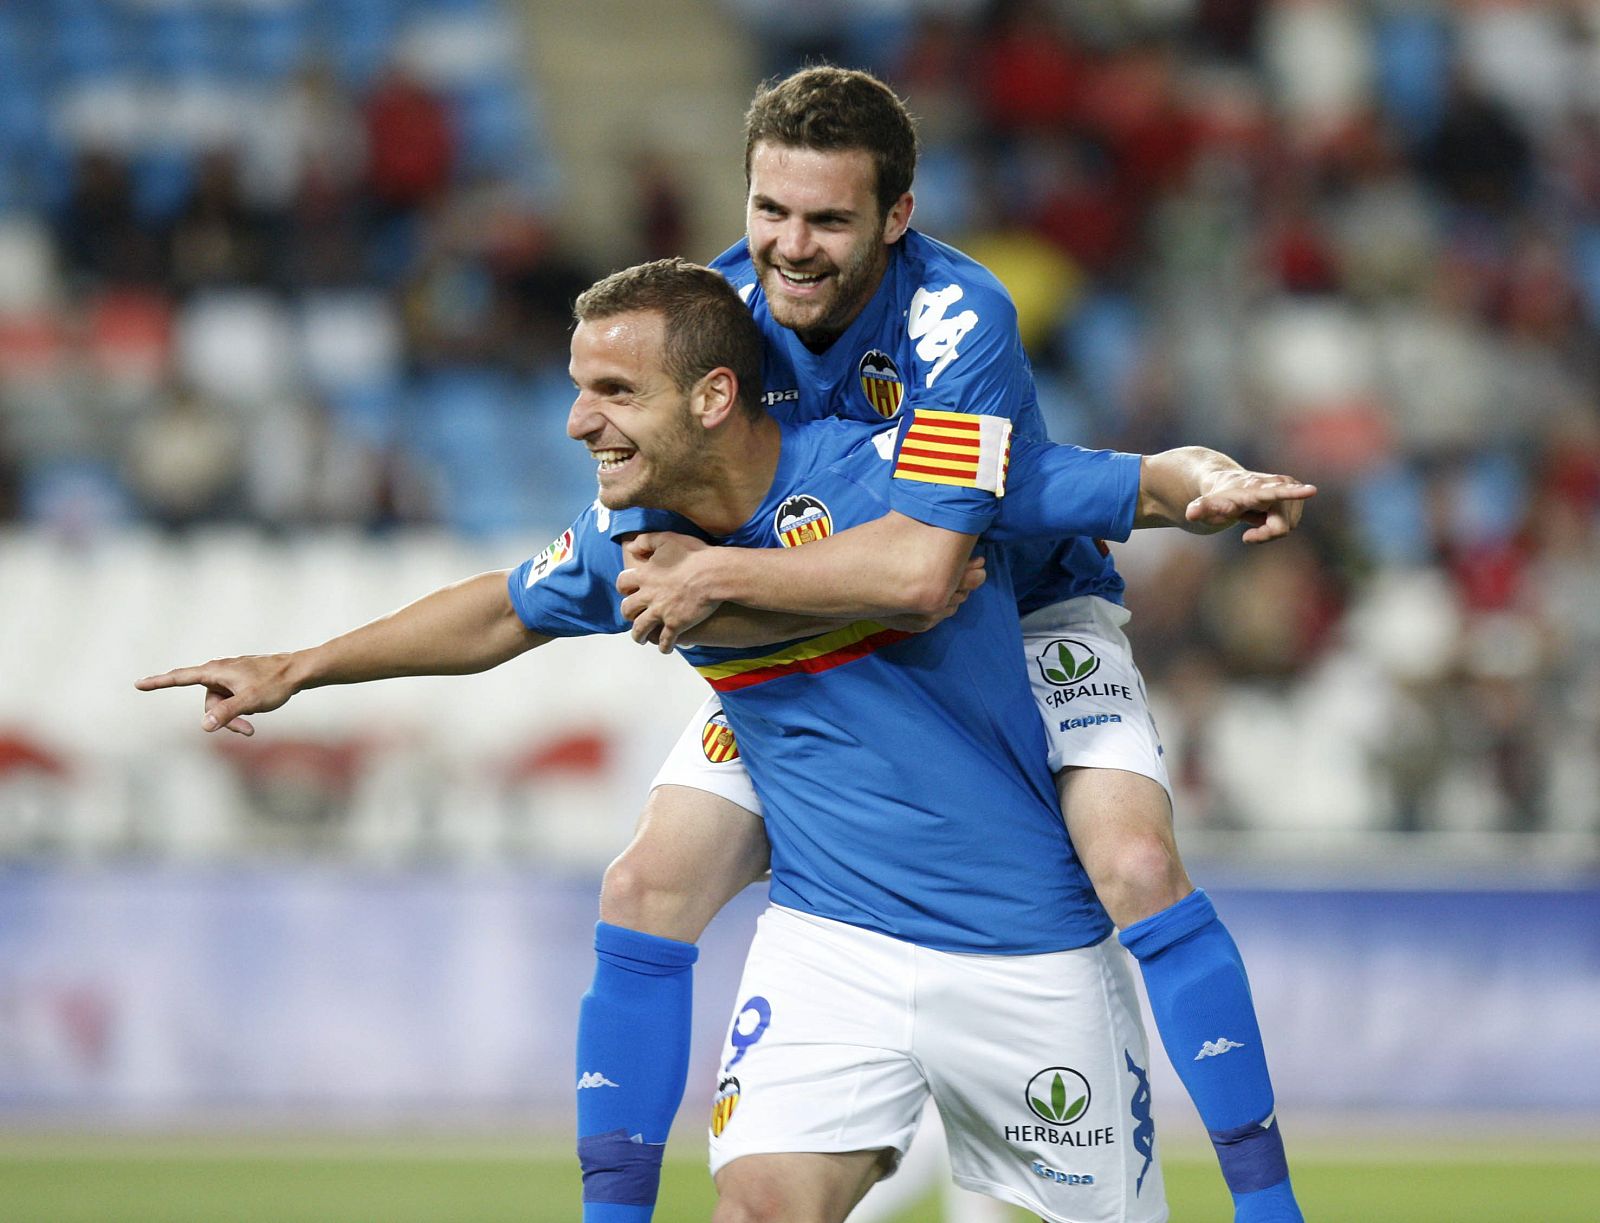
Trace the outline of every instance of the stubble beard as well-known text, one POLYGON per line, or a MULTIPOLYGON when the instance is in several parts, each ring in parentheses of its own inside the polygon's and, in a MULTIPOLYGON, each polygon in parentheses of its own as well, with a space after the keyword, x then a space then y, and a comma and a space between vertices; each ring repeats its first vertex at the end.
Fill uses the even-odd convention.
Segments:
POLYGON ((762 259, 762 279, 770 314, 776 322, 795 333, 806 344, 820 348, 838 338, 852 323, 872 293, 887 263, 887 247, 867 245, 857 257, 834 269, 834 277, 827 300, 797 305, 787 294, 776 267, 767 259, 762 259))

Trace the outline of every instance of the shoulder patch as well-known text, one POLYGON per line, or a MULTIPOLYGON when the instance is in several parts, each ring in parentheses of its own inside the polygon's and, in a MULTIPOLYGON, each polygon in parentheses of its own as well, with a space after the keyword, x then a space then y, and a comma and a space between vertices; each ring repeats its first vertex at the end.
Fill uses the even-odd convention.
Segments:
POLYGON ((915 351, 918 358, 931 364, 926 376, 926 386, 930 388, 943 371, 960 356, 957 345, 979 322, 979 315, 970 308, 947 318, 948 309, 964 297, 961 285, 951 284, 942 289, 931 290, 925 286, 918 288, 911 301, 907 318, 908 336, 917 342, 915 351))
POLYGON ((977 488, 1003 497, 1009 461, 1011 422, 1003 417, 981 414, 917 409, 907 429, 893 473, 894 478, 920 482, 977 488))
POLYGON ((891 419, 899 410, 905 392, 898 366, 888 354, 878 349, 871 349, 863 355, 858 364, 858 372, 861 388, 870 406, 882 417, 891 419))
POLYGON ((568 528, 563 534, 554 541, 535 557, 531 563, 525 581, 525 587, 530 588, 545 577, 552 571, 572 558, 574 553, 572 528, 568 528))
POLYGON ((783 547, 796 547, 808 542, 828 537, 832 532, 831 514, 825 504, 815 497, 798 493, 785 499, 779 507, 774 518, 774 531, 783 547))

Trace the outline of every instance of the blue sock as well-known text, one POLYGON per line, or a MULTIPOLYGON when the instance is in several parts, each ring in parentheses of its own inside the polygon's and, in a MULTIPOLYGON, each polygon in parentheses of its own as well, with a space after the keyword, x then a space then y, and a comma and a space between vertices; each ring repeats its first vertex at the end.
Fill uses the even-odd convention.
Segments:
POLYGON ((1237 948, 1204 892, 1198 889, 1174 905, 1126 928, 1119 937, 1141 966, 1155 1024, 1169 1058, 1206 1125, 1235 1204, 1236 1223, 1300 1223, 1303 1219, 1292 1192, 1262 1040, 1243 963, 1237 948))
POLYGON ((696 946, 599 922, 595 931, 596 969, 592 985, 580 1006, 577 1049, 578 1158, 583 1172, 583 1223, 649 1223, 655 1207, 664 1145, 684 1091, 688 1071, 692 1001, 692 966, 699 955, 696 946))

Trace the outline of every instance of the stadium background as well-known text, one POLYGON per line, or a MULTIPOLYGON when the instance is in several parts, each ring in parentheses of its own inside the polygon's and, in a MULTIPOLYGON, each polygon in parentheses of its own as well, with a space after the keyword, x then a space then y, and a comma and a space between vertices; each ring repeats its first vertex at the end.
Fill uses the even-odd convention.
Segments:
MULTIPOLYGON (((625 839, 649 774, 697 696, 689 670, 621 642, 565 643, 482 678, 398 682, 304 695, 247 743, 202 737, 196 699, 134 694, 134 676, 213 655, 307 645, 450 580, 536 552, 593 495, 590 463, 564 436, 566 304, 595 275, 659 253, 709 258, 741 230, 740 116, 756 80, 814 57, 875 68, 907 95, 923 126, 916 223, 989 263, 1014 291, 1056 438, 1143 451, 1199 440, 1322 487, 1300 533, 1267 549, 1154 532, 1119 550, 1141 659, 1174 766, 1182 840, 1249 956, 1286 1118, 1311 1157, 1363 1159, 1327 1183, 1321 1217, 1411 1218, 1460 1193, 1441 1219, 1600 1217, 1600 172, 1600 4, 1246 0, 498 3, 493 0, 10 0, 0 7, 0 1189, 7 1218, 183 1218, 206 1184, 262 1178, 262 1149, 301 1186, 258 1215, 215 1206, 193 1217, 344 1218, 305 1153, 377 1149, 438 1174, 383 1218, 570 1218, 568 1054, 599 870, 625 839), (514 1182, 502 1216, 454 1175, 477 1158, 520 1172, 545 1153, 559 1189, 514 1182), (1380 1207, 1341 1214, 1338 1193, 1398 1159, 1380 1207), (1554 1184, 1571 1213, 1515 1204, 1554 1184), (141 1207, 141 1167, 170 1199, 141 1207), (72 1197, 99 1179, 117 1204, 72 1197)), ((701 1053, 676 1139, 692 1162, 713 1055, 758 895, 746 895, 709 935, 699 993, 701 1053)), ((1164 1066, 1156 1114, 1181 1156, 1196 1127, 1164 1066)))

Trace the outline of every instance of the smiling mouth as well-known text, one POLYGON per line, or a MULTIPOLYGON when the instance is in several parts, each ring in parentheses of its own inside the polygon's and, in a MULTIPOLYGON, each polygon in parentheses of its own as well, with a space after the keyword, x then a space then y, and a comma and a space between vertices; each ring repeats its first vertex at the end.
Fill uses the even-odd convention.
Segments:
POLYGON ((803 290, 811 288, 821 283, 826 277, 827 273, 799 273, 773 265, 773 269, 783 284, 789 288, 803 290))
POLYGON ((597 461, 599 472, 603 474, 617 469, 633 457, 636 451, 625 449, 597 449, 591 451, 591 456, 597 461))

